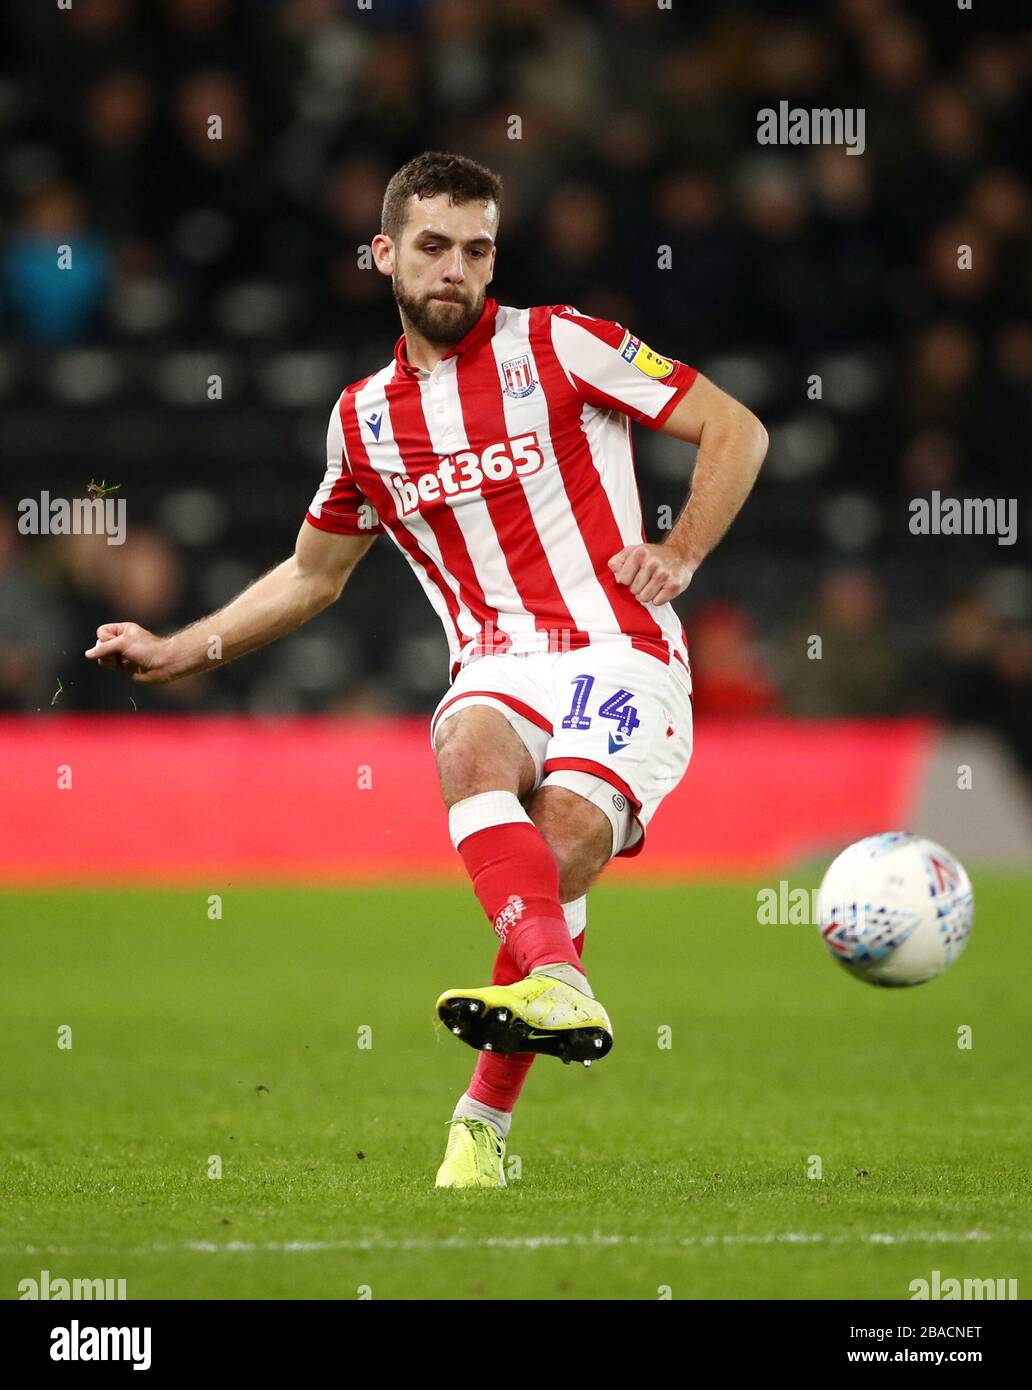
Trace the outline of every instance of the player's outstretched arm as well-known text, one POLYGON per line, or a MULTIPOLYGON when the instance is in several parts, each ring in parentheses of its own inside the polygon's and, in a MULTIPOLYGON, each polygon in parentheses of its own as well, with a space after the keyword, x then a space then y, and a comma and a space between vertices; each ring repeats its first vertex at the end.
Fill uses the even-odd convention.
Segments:
POLYGON ((307 520, 301 526, 293 555, 250 585, 221 610, 169 636, 159 637, 131 622, 106 623, 97 629, 97 643, 84 654, 104 666, 121 669, 137 683, 165 683, 226 663, 299 627, 337 599, 356 565, 374 541, 375 535, 353 536, 333 533, 313 527, 307 520))
POLYGON ((644 603, 665 604, 687 588, 696 569, 719 542, 749 495, 767 451, 767 434, 757 417, 747 408, 700 374, 659 430, 698 446, 691 493, 668 537, 662 543, 629 545, 608 561, 617 581, 628 586, 644 603))

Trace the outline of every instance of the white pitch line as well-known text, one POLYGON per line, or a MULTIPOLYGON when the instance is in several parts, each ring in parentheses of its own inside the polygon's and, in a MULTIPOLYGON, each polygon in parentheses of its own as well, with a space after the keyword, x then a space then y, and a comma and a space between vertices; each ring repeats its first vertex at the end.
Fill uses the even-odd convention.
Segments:
MULTIPOLYGON (((940 1244, 993 1241, 1002 1237, 979 1231, 955 1233, 945 1232, 909 1233, 877 1233, 855 1236, 792 1232, 777 1233, 708 1235, 661 1239, 632 1235, 595 1233, 590 1236, 529 1236, 466 1238, 461 1237, 389 1239, 373 1238, 332 1241, 252 1242, 233 1241, 221 1243, 207 1241, 187 1243, 186 1248, 199 1253, 251 1253, 255 1252, 310 1253, 350 1250, 430 1250, 492 1248, 537 1249, 551 1247, 607 1246, 616 1247, 627 1245, 682 1247, 726 1245, 809 1244, 940 1244)), ((1017 1233, 1013 1238, 1032 1239, 1032 1233, 1017 1233)))
POLYGON ((659 1238, 629 1234, 595 1232, 591 1234, 428 1238, 420 1237, 397 1239, 374 1237, 322 1241, 198 1241, 175 1244, 161 1243, 133 1248, 85 1246, 78 1249, 55 1246, 7 1247, 6 1253, 16 1254, 76 1256, 81 1254, 135 1256, 181 1252, 222 1254, 247 1253, 319 1253, 340 1251, 455 1250, 493 1248, 534 1250, 544 1248, 641 1246, 675 1248, 784 1244, 795 1245, 880 1245, 982 1243, 1006 1239, 1024 1241, 1032 1240, 1032 1231, 992 1233, 974 1230, 954 1233, 943 1231, 849 1235, 812 1232, 732 1233, 659 1238))

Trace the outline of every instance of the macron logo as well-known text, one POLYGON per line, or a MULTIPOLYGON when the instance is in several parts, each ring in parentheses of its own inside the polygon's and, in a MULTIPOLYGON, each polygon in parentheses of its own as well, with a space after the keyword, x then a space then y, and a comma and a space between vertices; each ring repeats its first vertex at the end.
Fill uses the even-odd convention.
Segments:
POLYGON ((379 439, 380 430, 382 422, 382 412, 377 413, 364 421, 369 428, 375 439, 379 439))

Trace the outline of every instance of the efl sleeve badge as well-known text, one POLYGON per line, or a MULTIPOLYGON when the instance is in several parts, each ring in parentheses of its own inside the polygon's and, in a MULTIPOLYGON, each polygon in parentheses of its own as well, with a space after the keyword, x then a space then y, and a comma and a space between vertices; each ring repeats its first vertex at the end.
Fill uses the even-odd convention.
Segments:
POLYGON ((674 364, 672 360, 663 357, 656 353, 638 338, 627 331, 619 349, 620 355, 628 362, 648 377, 657 380, 665 378, 673 372, 674 364))

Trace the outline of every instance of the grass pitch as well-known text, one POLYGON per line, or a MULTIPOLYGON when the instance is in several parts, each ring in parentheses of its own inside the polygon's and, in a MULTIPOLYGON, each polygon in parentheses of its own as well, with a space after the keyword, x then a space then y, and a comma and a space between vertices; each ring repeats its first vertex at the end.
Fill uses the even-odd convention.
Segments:
POLYGON ((651 886, 606 882, 591 894, 585 966, 614 1023, 614 1052, 591 1070, 537 1058, 518 1106, 508 1148, 520 1171, 505 1192, 435 1192, 451 1106, 466 1086, 476 1054, 435 1024, 433 1002, 443 988, 487 983, 495 942, 467 887, 25 893, 4 900, 0 1096, 0 1296, 16 1299, 22 1278, 126 1278, 128 1298, 534 1299, 907 1298, 913 1278, 1016 1278, 1021 1298, 1032 1288, 1030 971, 1029 880, 975 874, 977 924, 967 951, 943 979, 908 991, 882 991, 853 981, 828 958, 813 927, 757 925, 755 884, 651 886), (222 891, 222 921, 208 920, 208 892, 222 891), (71 1049, 57 1046, 61 1026, 71 1027, 71 1049))

